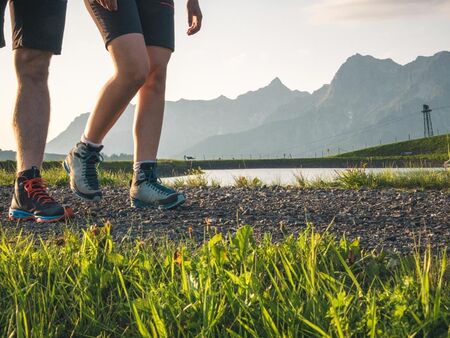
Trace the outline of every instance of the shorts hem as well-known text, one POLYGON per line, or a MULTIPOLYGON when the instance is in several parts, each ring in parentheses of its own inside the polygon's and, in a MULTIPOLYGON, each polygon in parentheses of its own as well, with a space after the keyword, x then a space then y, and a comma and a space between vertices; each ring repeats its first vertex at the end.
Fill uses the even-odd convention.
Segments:
POLYGON ((175 51, 175 47, 174 46, 170 46, 166 44, 162 43, 152 42, 146 42, 146 46, 147 46, 151 47, 149 46, 160 47, 165 48, 171 50, 173 52, 175 51))
MULTIPOLYGON (((132 34, 141 34, 144 38, 145 40, 145 35, 142 32, 138 31, 129 31, 131 32, 126 32, 118 34, 113 37, 106 40, 105 43, 105 47, 108 51, 108 47, 111 42, 120 37, 125 35, 132 34)), ((145 45, 148 46, 153 46, 165 48, 170 50, 173 52, 175 51, 175 47, 173 45, 160 42, 146 41, 145 41, 145 45)))
POLYGON ((105 40, 105 47, 108 51, 108 47, 111 42, 120 37, 125 35, 132 34, 139 34, 143 35, 142 31, 130 31, 128 32, 123 32, 119 34, 117 34, 105 40))
POLYGON ((34 49, 43 51, 50 52, 54 55, 61 55, 62 49, 63 48, 56 48, 53 46, 45 45, 47 44, 35 43, 17 42, 13 43, 13 50, 24 48, 34 49))

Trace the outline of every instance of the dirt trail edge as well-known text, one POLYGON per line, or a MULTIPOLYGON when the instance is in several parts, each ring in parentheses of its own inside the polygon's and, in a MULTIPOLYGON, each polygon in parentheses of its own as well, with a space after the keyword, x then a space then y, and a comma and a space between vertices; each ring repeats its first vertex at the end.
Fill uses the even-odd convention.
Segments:
POLYGON ((51 194, 74 209, 76 216, 69 222, 43 225, 30 222, 13 223, 6 219, 12 192, 10 187, 0 187, 0 214, 2 227, 11 230, 23 230, 25 234, 34 233, 45 238, 51 235, 58 235, 67 227, 84 229, 93 224, 103 225, 108 220, 113 226, 113 235, 116 240, 131 239, 161 238, 165 237, 175 240, 190 237, 200 241, 218 231, 224 233, 233 233, 242 224, 251 224, 257 237, 261 237, 266 233, 271 233, 275 240, 303 231, 309 222, 319 231, 323 231, 333 222, 330 231, 340 237, 344 235, 350 239, 360 238, 362 246, 368 249, 385 249, 390 251, 407 252, 411 251, 415 242, 424 247, 429 242, 434 249, 450 247, 450 193, 442 191, 400 191, 392 189, 384 190, 350 190, 318 189, 306 190, 277 187, 270 187, 250 189, 238 188, 190 188, 184 190, 188 200, 183 206, 171 211, 164 211, 152 209, 136 211, 130 207, 127 188, 104 187, 104 200, 96 205, 81 201, 66 188, 51 188, 51 194))

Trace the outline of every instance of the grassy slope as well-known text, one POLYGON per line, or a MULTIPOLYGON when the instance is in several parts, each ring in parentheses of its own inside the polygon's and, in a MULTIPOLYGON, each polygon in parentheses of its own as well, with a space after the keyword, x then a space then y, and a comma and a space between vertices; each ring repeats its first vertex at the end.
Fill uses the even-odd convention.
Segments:
POLYGON ((6 337, 66 337, 149 336, 170 337, 187 336, 210 337, 291 337, 296 336, 319 337, 381 336, 390 337, 446 337, 450 329, 450 268, 445 250, 433 257, 430 251, 409 256, 388 255, 362 251, 357 242, 337 241, 328 234, 319 235, 309 230, 295 238, 291 236, 279 243, 273 243, 268 237, 259 244, 254 241, 251 227, 240 228, 230 240, 216 235, 199 248, 192 245, 188 237, 185 243, 159 242, 112 243, 108 224, 104 229, 92 228, 82 238, 68 231, 62 238, 40 242, 0 231, 0 335, 6 337))
POLYGON ((400 158, 403 156, 409 158, 417 157, 418 158, 425 158, 432 159, 436 158, 449 159, 449 135, 442 135, 430 138, 426 138, 396 143, 374 147, 369 148, 347 153, 337 156, 340 158, 356 158, 379 157, 387 158, 392 157, 400 158))

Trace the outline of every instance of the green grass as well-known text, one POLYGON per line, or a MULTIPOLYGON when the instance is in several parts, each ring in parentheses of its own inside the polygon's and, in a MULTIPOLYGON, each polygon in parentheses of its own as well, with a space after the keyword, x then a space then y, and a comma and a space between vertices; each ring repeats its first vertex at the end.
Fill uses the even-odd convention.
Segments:
POLYGON ((430 159, 446 161, 446 160, 450 159, 450 140, 449 142, 450 135, 442 135, 433 137, 401 142, 373 147, 342 154, 335 157, 342 158, 358 158, 362 159, 366 158, 381 159, 387 160, 396 158, 399 159, 403 158, 408 159, 430 159))
POLYGON ((385 170, 380 173, 369 173, 363 169, 352 169, 342 172, 338 177, 336 181, 339 187, 350 189, 369 188, 396 188, 411 189, 415 188, 424 189, 450 189, 450 171, 446 170, 434 171, 424 171, 419 170, 408 172, 395 172, 391 170, 385 170))
MULTIPOLYGON (((104 170, 100 170, 99 178, 102 185, 119 186, 129 186, 129 181, 131 180, 132 176, 131 172, 127 172, 119 170, 118 171, 104 170)), ((54 167, 42 171, 42 175, 48 185, 55 186, 68 186, 69 182, 69 178, 61 166, 54 167)), ((0 169, 0 185, 3 186, 12 185, 14 181, 15 175, 14 171, 4 169, 0 169)))
POLYGON ((320 179, 313 181, 308 181, 300 174, 295 174, 296 186, 302 188, 339 188, 346 189, 377 188, 420 189, 425 190, 429 189, 442 190, 446 190, 450 189, 450 170, 414 170, 406 172, 398 172, 390 169, 386 169, 378 173, 373 173, 369 172, 363 168, 357 168, 353 169, 349 169, 339 173, 336 179, 331 181, 327 181, 320 179))
MULTIPOLYGON (((319 179, 311 181, 306 179, 301 173, 294 173, 294 181, 288 186, 296 188, 307 189, 320 189, 329 188, 352 189, 371 188, 369 189, 398 188, 396 189, 446 190, 450 189, 450 170, 414 170, 406 172, 400 172, 390 169, 386 169, 378 173, 372 173, 363 168, 355 168, 353 169, 348 169, 338 173, 337 178, 333 180, 327 180, 319 179)), ((201 171, 197 170, 189 172, 191 176, 184 178, 177 178, 171 183, 166 183, 176 188, 188 187, 192 188, 205 187, 209 185, 215 187, 220 187, 220 181, 210 181, 207 176, 201 171)), ((243 176, 238 176, 234 178, 234 187, 239 188, 261 188, 267 185, 256 177, 252 178, 243 176)), ((267 186, 275 185, 282 186, 280 182, 274 181, 267 186)))
POLYGON ((447 337, 450 332, 450 267, 445 249, 433 256, 429 248, 422 253, 400 256, 362 251, 357 241, 336 240, 329 234, 318 234, 311 228, 296 238, 291 236, 275 244, 268 235, 260 242, 255 242, 251 227, 240 228, 235 236, 224 238, 218 233, 198 248, 188 240, 176 244, 168 241, 148 242, 143 241, 114 243, 108 225, 101 229, 94 228, 78 236, 68 231, 63 238, 42 241, 0 231, 0 335, 6 337, 157 337, 227 337, 292 337, 297 336, 320 337, 382 336, 387 337, 447 337))

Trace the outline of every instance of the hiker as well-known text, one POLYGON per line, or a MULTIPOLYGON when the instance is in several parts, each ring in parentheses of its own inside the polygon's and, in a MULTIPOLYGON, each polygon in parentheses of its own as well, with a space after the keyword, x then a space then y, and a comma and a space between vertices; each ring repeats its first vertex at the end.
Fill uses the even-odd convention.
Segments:
POLYGON ((17 170, 12 201, 9 213, 10 220, 35 220, 39 222, 53 222, 63 219, 71 214, 71 210, 62 206, 49 196, 46 186, 40 175, 49 124, 50 110, 50 102, 48 84, 48 75, 50 62, 53 55, 59 55, 61 51, 65 21, 67 0, 16 0, 12 1, 0 0, 0 47, 5 47, 5 42, 3 29, 6 6, 9 1, 13 32, 13 38, 14 60, 18 84, 18 89, 14 112, 13 125, 17 147, 17 170))
MULTIPOLYGON (((94 110, 90 116, 80 141, 69 153, 63 164, 65 169, 70 175, 70 185, 75 194, 88 201, 99 201, 102 197, 98 179, 97 164, 102 161, 102 141, 136 94, 138 98, 134 124, 134 171, 130 191, 131 206, 138 208, 152 207, 156 206, 166 209, 171 209, 185 202, 185 195, 163 185, 158 178, 156 170, 157 164, 157 155, 163 120, 165 98, 166 70, 174 48, 174 0, 85 0, 85 3, 103 38, 106 48, 109 52, 115 67, 115 73, 102 89, 94 110)), ((192 35, 201 30, 202 16, 198 0, 187 0, 189 26, 187 34, 192 35)))

